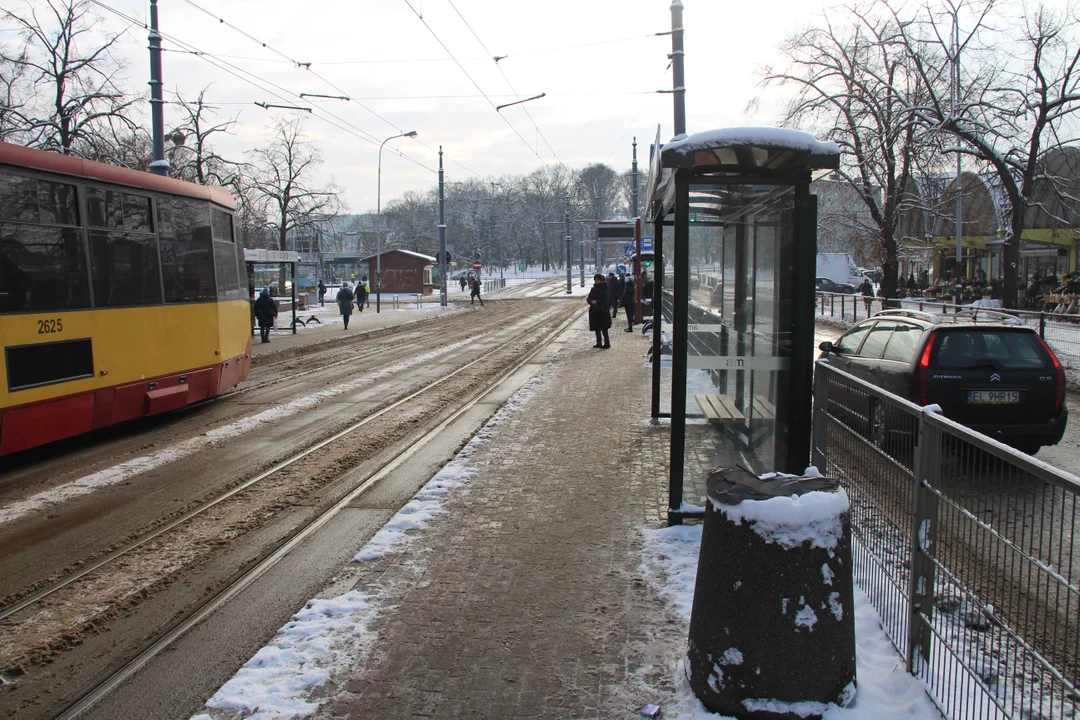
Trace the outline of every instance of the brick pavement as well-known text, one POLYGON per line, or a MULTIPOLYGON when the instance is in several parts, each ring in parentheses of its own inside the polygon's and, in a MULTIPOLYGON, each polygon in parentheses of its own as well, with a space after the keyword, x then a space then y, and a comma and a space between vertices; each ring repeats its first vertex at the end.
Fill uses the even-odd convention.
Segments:
POLYGON ((665 524, 669 429, 649 427, 649 373, 643 361, 648 341, 638 333, 612 332, 613 350, 592 349, 593 335, 582 327, 576 338, 548 368, 548 382, 484 444, 468 462, 478 469, 469 491, 452 496, 443 514, 403 552, 364 566, 356 589, 382 596, 382 612, 371 628, 379 635, 370 652, 351 669, 349 681, 326 689, 334 698, 319 711, 319 718, 592 718, 633 717, 644 703, 669 700, 674 659, 684 652, 686 640, 641 578, 641 529, 665 524))

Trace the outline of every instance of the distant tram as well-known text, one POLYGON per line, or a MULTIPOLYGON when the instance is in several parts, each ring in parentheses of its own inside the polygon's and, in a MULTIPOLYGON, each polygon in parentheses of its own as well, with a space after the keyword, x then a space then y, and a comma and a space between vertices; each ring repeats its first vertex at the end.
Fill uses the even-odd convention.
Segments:
POLYGON ((229 191, 0 142, 0 378, 0 456, 135 418, 165 412, 218 394, 247 378, 251 354, 249 313, 242 246, 232 223, 235 205, 229 191))

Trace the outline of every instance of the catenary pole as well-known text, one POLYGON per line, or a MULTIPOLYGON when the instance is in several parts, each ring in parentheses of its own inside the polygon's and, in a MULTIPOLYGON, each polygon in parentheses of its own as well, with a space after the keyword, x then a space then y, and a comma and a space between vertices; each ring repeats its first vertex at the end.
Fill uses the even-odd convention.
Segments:
POLYGON ((151 0, 150 7, 150 30, 149 34, 150 66, 151 79, 149 83, 151 88, 152 142, 153 160, 149 166, 150 172, 163 176, 167 175, 169 166, 164 156, 164 136, 161 47, 161 37, 159 33, 157 0, 151 0))
POLYGON ((672 51, 671 55, 673 72, 674 122, 675 136, 685 134, 686 127, 683 31, 683 4, 681 0, 674 0, 670 6, 672 26, 671 34, 672 38, 672 51))
POLYGON ((566 272, 566 295, 572 294, 572 259, 571 242, 572 240, 570 226, 571 221, 570 206, 570 196, 568 193, 566 197, 565 220, 565 250, 566 272))
POLYGON ((632 217, 637 218, 639 215, 639 206, 638 191, 639 193, 638 178, 637 147, 636 135, 633 139, 632 174, 632 217))
POLYGON ((444 198, 444 183, 443 152, 441 144, 439 150, 439 223, 438 227, 440 274, 440 306, 447 307, 447 277, 448 265, 446 241, 446 232, 444 198))

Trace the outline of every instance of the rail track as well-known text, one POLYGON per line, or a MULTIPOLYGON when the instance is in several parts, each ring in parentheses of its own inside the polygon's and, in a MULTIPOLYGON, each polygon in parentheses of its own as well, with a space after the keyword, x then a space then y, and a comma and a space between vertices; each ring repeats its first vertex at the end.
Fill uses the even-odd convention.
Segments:
MULTIPOLYGON (((317 457, 328 448, 348 445, 358 432, 381 419, 421 412, 412 406, 442 389, 462 383, 473 388, 468 400, 440 419, 430 416, 427 424, 436 423, 403 451, 364 473, 363 478, 352 487, 339 489, 317 512, 264 549, 252 567, 196 606, 189 607, 182 617, 145 643, 138 654, 104 680, 85 692, 62 711, 62 717, 76 717, 95 704, 188 630, 198 624, 256 579, 271 571, 275 564, 299 543, 310 536, 359 496, 367 492, 409 457, 421 451, 449 424, 464 414, 508 377, 531 360, 576 317, 576 312, 567 319, 556 323, 555 329, 524 342, 513 340, 502 343, 429 383, 371 412, 355 422, 273 464, 270 468, 215 496, 150 531, 72 571, 66 576, 37 589, 0 610, 0 625, 9 627, 49 603, 50 598, 65 592, 74 593, 91 578, 113 566, 124 564, 131 556, 166 541, 171 533, 213 513, 224 504, 258 490, 260 484, 270 483, 317 457), (477 385, 475 378, 478 370, 497 362, 500 371, 477 385)), ((550 324, 569 313, 551 312, 550 324)), ((460 397, 460 388, 447 390, 451 395, 460 397)), ((338 362, 358 362, 356 355, 338 362)), ((288 377, 293 378, 309 374, 305 371, 288 377)), ((287 378, 277 378, 266 383, 281 382, 287 378)))

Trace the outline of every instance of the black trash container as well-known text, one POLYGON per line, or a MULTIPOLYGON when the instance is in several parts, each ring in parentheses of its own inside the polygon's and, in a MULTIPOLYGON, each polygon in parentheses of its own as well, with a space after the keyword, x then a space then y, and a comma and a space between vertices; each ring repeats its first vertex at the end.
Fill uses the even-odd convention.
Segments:
POLYGON ((760 478, 741 469, 718 469, 711 472, 690 627, 687 670, 692 690, 709 710, 731 716, 759 720, 793 720, 820 717, 831 702, 846 707, 855 695, 855 651, 853 589, 847 495, 836 483, 822 477, 766 476, 760 478))

